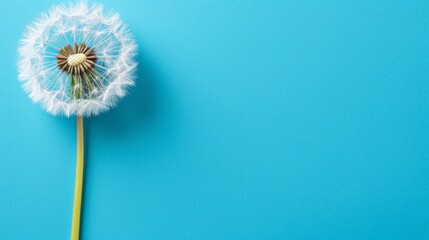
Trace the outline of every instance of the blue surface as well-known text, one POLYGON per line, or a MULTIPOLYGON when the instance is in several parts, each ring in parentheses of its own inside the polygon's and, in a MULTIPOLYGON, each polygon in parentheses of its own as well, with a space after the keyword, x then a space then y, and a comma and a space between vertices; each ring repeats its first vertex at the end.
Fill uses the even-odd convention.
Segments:
MULTIPOLYGON (((119 12, 136 37, 139 45, 139 82, 115 110, 86 121, 86 173, 82 239, 429 239, 429 3, 422 1, 249 1, 141 1, 105 0, 104 5, 119 12)), ((1 66, 0 71, 0 239, 69 239, 75 168, 75 119, 51 116, 32 103, 20 87, 16 69, 17 45, 26 24, 52 5, 53 1, 1 0, 0 15, 1 66)))

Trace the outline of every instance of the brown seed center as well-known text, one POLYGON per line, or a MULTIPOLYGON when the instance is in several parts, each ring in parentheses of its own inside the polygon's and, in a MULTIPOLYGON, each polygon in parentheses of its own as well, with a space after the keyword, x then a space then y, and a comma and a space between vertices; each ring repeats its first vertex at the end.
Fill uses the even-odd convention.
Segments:
POLYGON ((68 45, 61 49, 59 49, 59 53, 56 57, 58 66, 60 70, 70 75, 77 75, 75 76, 86 74, 93 74, 95 71, 94 67, 96 66, 97 58, 96 53, 95 55, 94 49, 88 46, 84 43, 80 44, 76 44, 72 47, 73 46, 68 45))

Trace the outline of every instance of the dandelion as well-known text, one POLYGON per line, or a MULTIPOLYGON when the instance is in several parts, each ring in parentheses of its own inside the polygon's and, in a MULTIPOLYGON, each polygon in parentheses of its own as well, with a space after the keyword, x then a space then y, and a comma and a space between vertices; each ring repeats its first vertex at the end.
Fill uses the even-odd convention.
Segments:
POLYGON ((116 105, 119 99, 125 96, 129 87, 134 84, 134 75, 137 64, 134 60, 136 52, 136 45, 126 26, 122 22, 118 14, 112 13, 105 14, 101 5, 90 5, 85 2, 79 2, 75 4, 56 6, 29 25, 19 47, 19 59, 18 63, 19 75, 23 87, 33 101, 40 104, 45 110, 54 115, 77 116, 77 129, 78 133, 75 193, 72 226, 72 239, 79 239, 79 235, 81 200, 83 172, 83 117, 95 116, 110 109, 116 105))

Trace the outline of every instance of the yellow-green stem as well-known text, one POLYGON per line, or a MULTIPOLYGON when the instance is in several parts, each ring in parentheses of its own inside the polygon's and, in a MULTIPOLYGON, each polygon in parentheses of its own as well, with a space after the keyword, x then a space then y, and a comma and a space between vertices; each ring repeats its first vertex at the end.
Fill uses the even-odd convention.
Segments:
POLYGON ((82 116, 77 116, 77 155, 76 170, 76 174, 74 194, 74 201, 73 210, 72 223, 71 236, 71 240, 79 240, 81 207, 82 199, 83 174, 84 162, 84 145, 83 124, 83 120, 82 116))

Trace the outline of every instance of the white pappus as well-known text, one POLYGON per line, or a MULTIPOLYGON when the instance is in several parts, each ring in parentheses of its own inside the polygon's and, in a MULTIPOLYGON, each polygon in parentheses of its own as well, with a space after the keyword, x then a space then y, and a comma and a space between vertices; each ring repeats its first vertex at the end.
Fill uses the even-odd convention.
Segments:
POLYGON ((126 95, 128 88, 134 84, 135 72, 137 64, 134 59, 136 54, 136 43, 117 13, 104 13, 102 5, 90 5, 85 2, 79 2, 74 4, 56 6, 28 26, 19 47, 18 72, 23 88, 34 102, 39 103, 50 113, 56 115, 75 116, 82 116, 87 117, 97 115, 115 106, 118 100, 126 95))

